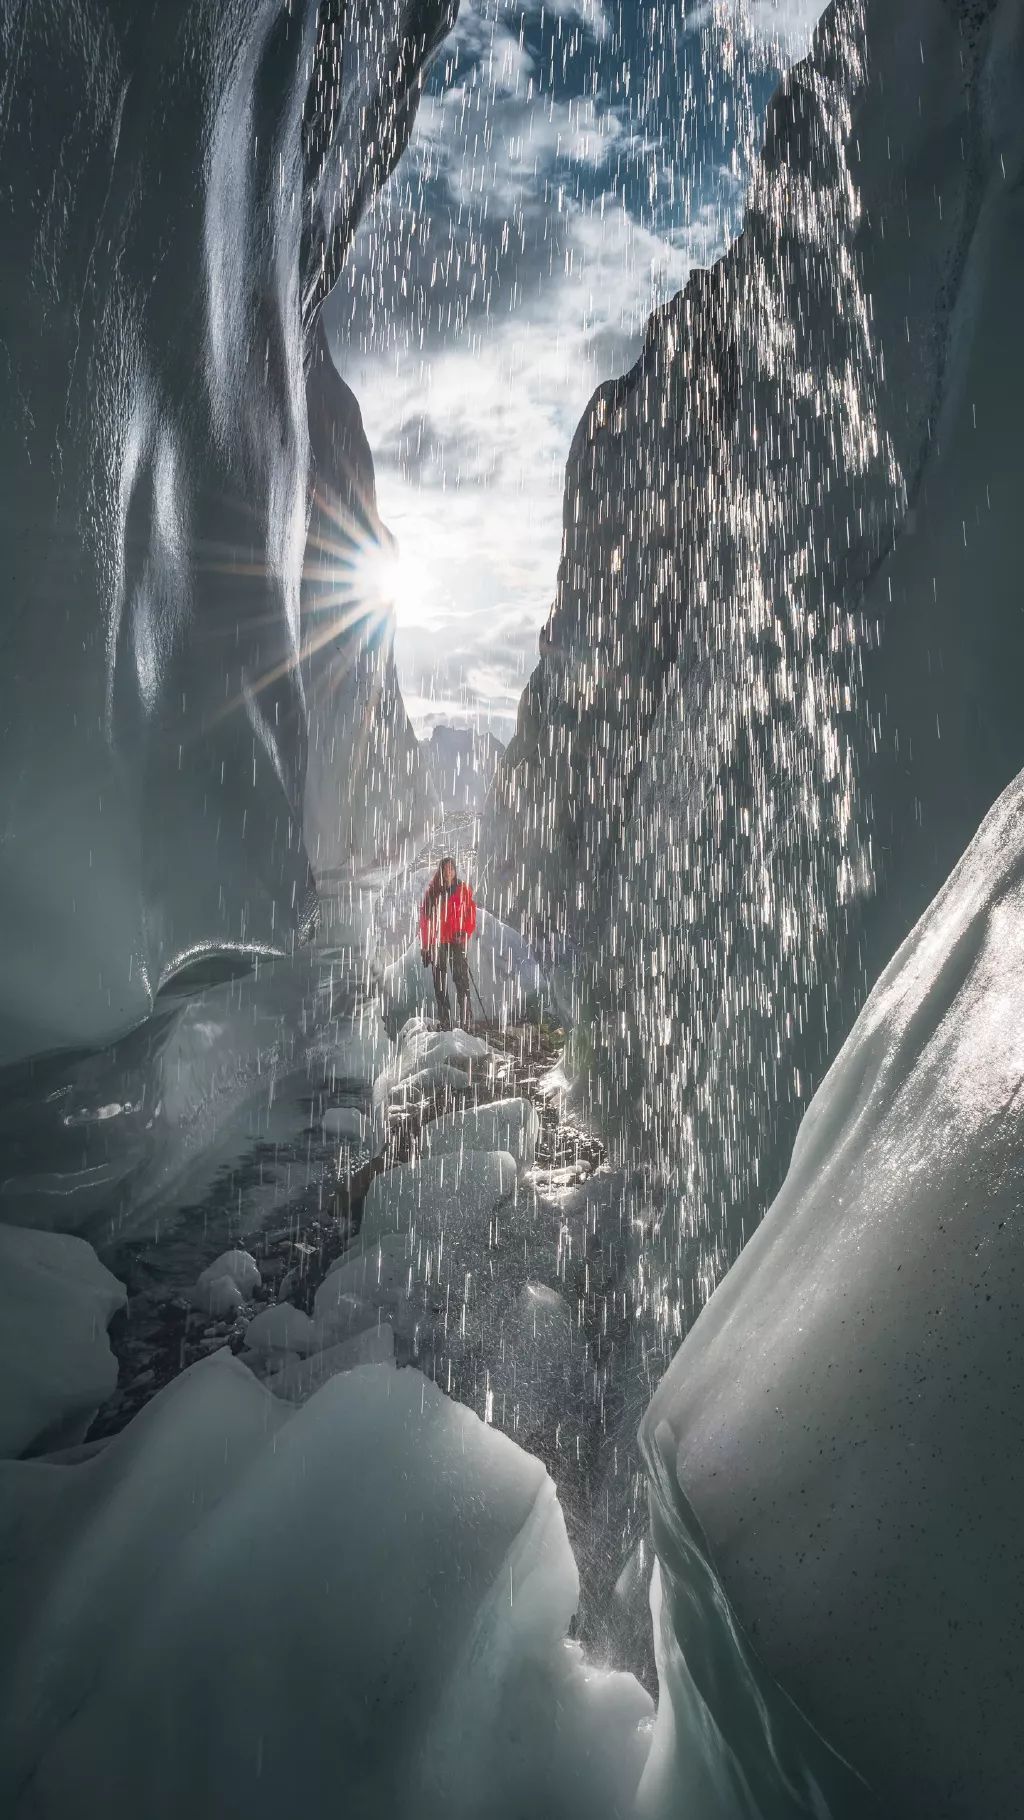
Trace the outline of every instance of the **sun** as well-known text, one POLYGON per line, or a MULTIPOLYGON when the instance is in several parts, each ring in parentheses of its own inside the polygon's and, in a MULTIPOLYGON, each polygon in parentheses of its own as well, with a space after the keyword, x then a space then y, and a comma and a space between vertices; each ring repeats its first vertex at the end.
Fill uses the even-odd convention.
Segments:
POLYGON ((364 545, 355 559, 354 593, 371 608, 378 607, 382 612, 390 609, 399 623, 409 624, 418 618, 422 608, 422 591, 415 565, 395 541, 390 544, 374 541, 364 545))

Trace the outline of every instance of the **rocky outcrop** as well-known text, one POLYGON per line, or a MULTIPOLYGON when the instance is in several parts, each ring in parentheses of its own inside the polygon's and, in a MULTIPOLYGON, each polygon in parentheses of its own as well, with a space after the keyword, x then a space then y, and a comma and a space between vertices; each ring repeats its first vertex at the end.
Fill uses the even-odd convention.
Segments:
POLYGON ((318 309, 375 183, 392 167, 408 132, 427 58, 454 15, 455 0, 408 0, 387 9, 334 0, 198 0, 153 12, 126 0, 86 0, 71 10, 53 0, 0 3, 0 140, 7 177, 0 202, 4 289, 0 391, 0 541, 5 559, 3 768, 6 785, 0 860, 6 934, 0 976, 0 1060, 62 1045, 103 1043, 149 1013, 156 990, 198 954, 280 952, 300 933, 310 871, 301 827, 306 723, 298 660, 309 446, 304 379, 318 309))
POLYGON ((1017 431, 1024 400, 1015 329, 1022 291, 1019 215, 1024 152, 1024 26, 1017 1, 918 0, 908 7, 837 0, 820 24, 811 57, 787 78, 773 104, 741 239, 652 321, 636 368, 595 395, 570 451, 557 601, 501 778, 503 796, 485 845, 506 909, 543 935, 576 929, 585 955, 579 1009, 613 1040, 615 1061, 592 1082, 597 1109, 624 1115, 625 1142, 666 1164, 671 1196, 650 1298, 676 1332, 767 1205, 782 1176, 801 1109, 852 1022, 865 990, 952 866, 991 801, 1024 761, 1017 431))

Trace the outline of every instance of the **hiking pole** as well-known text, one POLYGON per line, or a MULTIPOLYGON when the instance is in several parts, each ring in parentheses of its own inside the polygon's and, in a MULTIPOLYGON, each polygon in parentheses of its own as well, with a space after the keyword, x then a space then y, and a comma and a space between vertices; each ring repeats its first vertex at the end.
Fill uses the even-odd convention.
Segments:
POLYGON ((477 985, 473 971, 469 964, 468 955, 467 951, 467 971, 474 994, 475 993, 477 1002, 485 1024, 489 1015, 488 1014, 477 985))

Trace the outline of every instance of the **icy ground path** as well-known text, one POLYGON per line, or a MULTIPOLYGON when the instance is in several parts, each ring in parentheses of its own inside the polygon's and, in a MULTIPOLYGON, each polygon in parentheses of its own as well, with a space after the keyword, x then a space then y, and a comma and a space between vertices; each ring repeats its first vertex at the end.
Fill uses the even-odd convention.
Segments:
MULTIPOLYGON (((542 1458, 557 1481, 583 1577, 582 1626, 610 1659, 631 1662, 650 1680, 650 1632, 640 1559, 626 1579, 626 1604, 613 1589, 647 1519, 634 1439, 650 1385, 642 1369, 626 1383, 631 1322, 625 1240, 630 1220, 623 1179, 601 1164, 601 1145, 566 1119, 557 1071, 558 1039, 537 1024, 510 1023, 524 999, 510 998, 508 970, 476 960, 483 989, 494 994, 486 1054, 425 1082, 407 1064, 411 1044, 432 1041, 429 1026, 397 1048, 380 1024, 379 989, 404 978, 429 993, 429 974, 405 968, 416 906, 441 851, 452 850, 471 873, 473 855, 446 828, 412 866, 332 882, 315 947, 245 978, 207 985, 166 1010, 172 1028, 156 1059, 165 1123, 133 1186, 141 1191, 123 1233, 90 1232, 107 1265, 128 1290, 129 1308, 112 1326, 120 1380, 90 1429, 92 1445, 119 1431, 182 1371, 220 1350, 241 1353, 283 1394, 314 1389, 330 1372, 393 1353, 542 1458), (408 1267, 398 1312, 388 1305, 383 1280, 368 1299, 373 1335, 358 1323, 310 1348, 295 1342, 328 1270, 359 1240, 363 1189, 380 1164, 408 1166, 463 1110, 508 1097, 525 1099, 540 1117, 536 1156, 518 1174, 514 1221, 485 1208, 469 1214, 457 1247, 446 1233, 446 1265, 463 1259, 455 1314, 423 1308, 425 1286, 408 1267), (240 1249, 256 1261, 234 1286, 208 1280, 217 1258, 240 1249), (261 1325, 266 1345, 245 1344, 252 1322, 284 1304, 296 1311, 293 1334, 261 1325)), ((538 977, 511 933, 496 925, 492 956, 538 977)), ((91 1097, 94 1110, 134 1095, 98 1079, 91 1097)))
POLYGON ((456 815, 411 862, 326 880, 316 941, 290 960, 273 961, 226 981, 194 971, 177 995, 168 995, 145 1031, 55 1077, 44 1097, 33 1079, 23 1098, 14 1082, 0 1113, 0 1187, 5 1216, 20 1223, 75 1225, 89 1238, 131 1295, 131 1320, 117 1336, 123 1364, 118 1405, 104 1413, 104 1425, 121 1426, 170 1376, 231 1338, 235 1320, 209 1318, 205 1327, 179 1296, 218 1254, 239 1244, 258 1249, 268 1288, 331 1241, 339 1187, 373 1155, 371 1110, 372 1087, 393 1053, 378 1014, 380 977, 410 941, 421 896, 441 852, 455 851, 460 864, 472 870, 475 820, 456 815), (48 1169, 25 1168, 23 1129, 29 1094, 56 1108, 31 1145, 48 1169), (18 1168, 3 1169, 4 1123, 10 1123, 18 1168))
POLYGON ((212 1352, 234 1350, 277 1394, 300 1401, 334 1372, 387 1357, 414 1367, 541 1459, 556 1479, 583 1580, 582 1635, 651 1676, 643 1575, 629 1577, 625 1602, 613 1591, 623 1565, 647 1523, 633 1442, 640 1410, 625 1392, 629 1315, 621 1178, 602 1165, 600 1144, 564 1117, 557 1069, 558 1041, 551 1033, 528 1025, 470 1040, 415 1022, 395 1049, 383 1038, 386 1062, 358 1110, 351 1070, 381 1054, 362 1013, 355 1019, 344 1095, 324 1091, 317 1128, 306 1133, 305 1166, 318 1162, 317 1180, 268 1225, 241 1231, 233 1206, 209 1205, 120 1265, 136 1288, 126 1320, 113 1325, 122 1382, 93 1425, 93 1439, 116 1432, 181 1370, 212 1352), (432 1222, 443 1253, 444 1293, 421 1272, 423 1229, 432 1222), (516 1153, 488 1176, 492 1142, 516 1153), (236 1254, 219 1273, 216 1259, 228 1246, 236 1254), (418 1237, 410 1252, 408 1228, 416 1221, 418 1237), (363 1216, 371 1202, 372 1243, 363 1216), (239 1276, 238 1249, 250 1258, 239 1276))

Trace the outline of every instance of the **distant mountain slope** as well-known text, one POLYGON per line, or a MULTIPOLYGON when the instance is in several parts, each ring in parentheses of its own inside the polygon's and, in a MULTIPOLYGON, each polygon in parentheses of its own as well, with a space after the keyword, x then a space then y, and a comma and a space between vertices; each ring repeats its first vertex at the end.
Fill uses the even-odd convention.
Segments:
POLYGON ((493 734, 470 727, 439 725, 434 728, 429 739, 421 742, 425 763, 443 808, 482 811, 492 781, 504 751, 503 745, 493 734))

